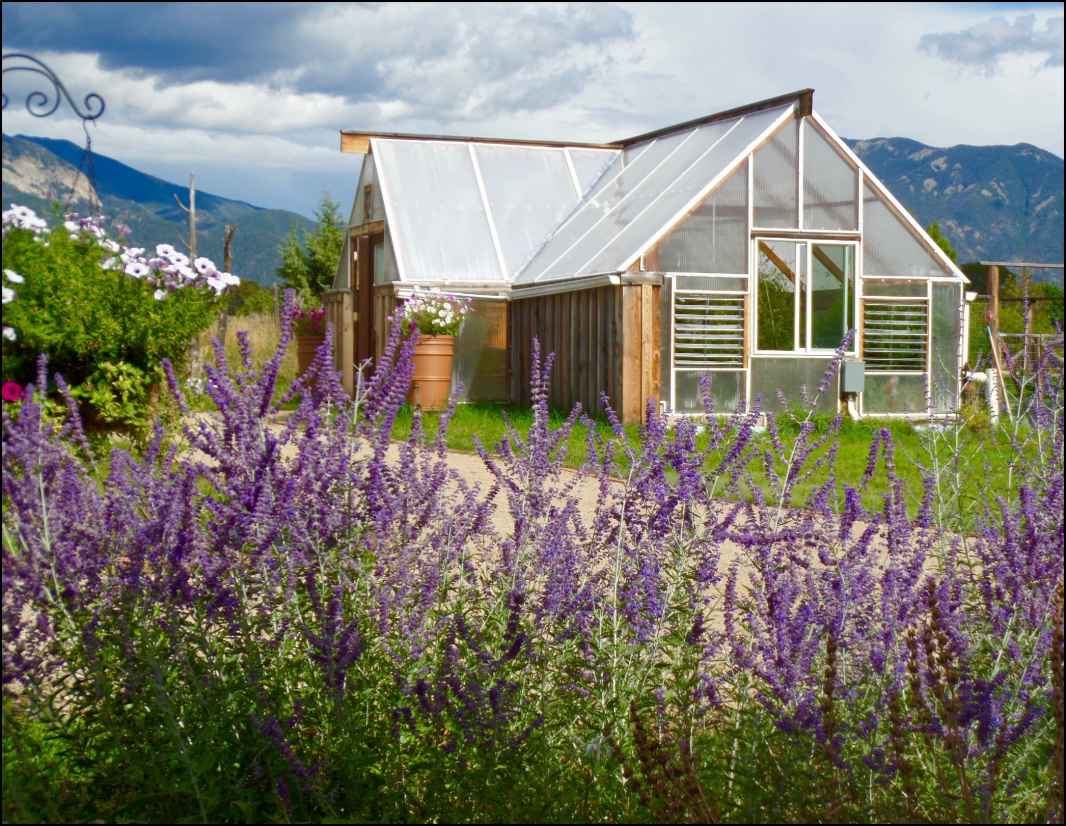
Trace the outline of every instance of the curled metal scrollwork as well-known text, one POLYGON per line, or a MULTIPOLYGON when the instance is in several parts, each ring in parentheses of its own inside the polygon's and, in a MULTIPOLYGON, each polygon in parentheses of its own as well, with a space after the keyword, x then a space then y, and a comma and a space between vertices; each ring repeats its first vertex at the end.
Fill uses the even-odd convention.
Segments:
MULTIPOLYGON (((25 109, 35 117, 46 117, 55 113, 64 98, 72 110, 85 123, 98 119, 103 113, 106 105, 104 99, 96 93, 90 93, 86 95, 80 107, 54 72, 44 62, 26 53, 13 52, 2 55, 3 75, 16 72, 25 72, 42 76, 52 85, 51 93, 39 90, 31 91, 25 99, 25 109)), ((2 109, 6 110, 9 102, 8 93, 2 92, 2 109)))

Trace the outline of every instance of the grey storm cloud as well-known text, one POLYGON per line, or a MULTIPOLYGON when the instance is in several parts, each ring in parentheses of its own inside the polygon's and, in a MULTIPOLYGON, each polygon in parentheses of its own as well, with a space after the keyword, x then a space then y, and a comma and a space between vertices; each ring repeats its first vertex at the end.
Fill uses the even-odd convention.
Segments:
POLYGON ((1046 55, 1043 67, 1063 67, 1064 17, 1048 19, 1044 28, 1038 28, 1035 15, 1018 16, 1013 22, 999 17, 990 19, 958 32, 929 33, 922 36, 918 45, 926 52, 952 62, 980 67, 990 72, 995 70, 1001 57, 1014 54, 1046 55))
POLYGON ((133 71, 157 78, 164 86, 206 80, 228 83, 246 82, 340 96, 349 102, 402 101, 428 115, 460 120, 500 112, 537 111, 572 98, 613 64, 613 55, 637 40, 632 16, 626 10, 606 5, 285 4, 129 3, 63 4, 3 3, 3 42, 5 49, 95 53, 104 69, 133 71))

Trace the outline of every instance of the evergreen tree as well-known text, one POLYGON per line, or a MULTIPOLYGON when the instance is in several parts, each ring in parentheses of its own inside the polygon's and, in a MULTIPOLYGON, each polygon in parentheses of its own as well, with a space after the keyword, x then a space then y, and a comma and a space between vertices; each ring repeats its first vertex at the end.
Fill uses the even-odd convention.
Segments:
POLYGON ((282 260, 278 270, 279 279, 287 286, 297 290, 303 304, 318 304, 320 294, 331 288, 339 261, 343 251, 345 224, 338 204, 325 194, 315 214, 316 229, 298 239, 294 227, 280 248, 282 260))
POLYGON ((933 223, 926 229, 930 236, 944 252, 953 262, 957 263, 957 254, 951 243, 945 235, 943 235, 939 227, 938 223, 933 223))

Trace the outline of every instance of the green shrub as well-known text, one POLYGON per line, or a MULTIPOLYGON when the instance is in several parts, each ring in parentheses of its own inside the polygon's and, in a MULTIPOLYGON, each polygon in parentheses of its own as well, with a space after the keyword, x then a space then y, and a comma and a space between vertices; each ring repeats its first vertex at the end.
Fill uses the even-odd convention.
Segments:
POLYGON ((5 211, 3 268, 21 277, 4 309, 5 336, 3 348, 3 380, 23 384, 34 381, 37 355, 47 353, 51 367, 65 378, 92 418, 108 423, 137 426, 147 420, 151 386, 162 381, 161 363, 166 358, 181 370, 192 338, 210 326, 221 305, 220 293, 239 279, 217 273, 208 259, 197 259, 193 267, 186 257, 165 246, 166 258, 143 259, 143 250, 124 249, 105 235, 96 222, 84 219, 79 227, 70 221, 49 231, 13 224, 5 211), (137 261, 149 275, 135 278, 126 272, 127 262, 137 261))

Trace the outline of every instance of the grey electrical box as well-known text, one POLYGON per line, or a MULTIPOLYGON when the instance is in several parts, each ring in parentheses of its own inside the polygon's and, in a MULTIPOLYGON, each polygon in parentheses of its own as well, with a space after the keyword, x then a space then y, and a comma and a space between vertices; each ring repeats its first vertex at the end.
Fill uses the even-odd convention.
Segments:
POLYGON ((864 389, 864 362, 859 360, 851 359, 844 359, 842 367, 841 391, 844 393, 851 393, 855 394, 862 393, 864 389))

